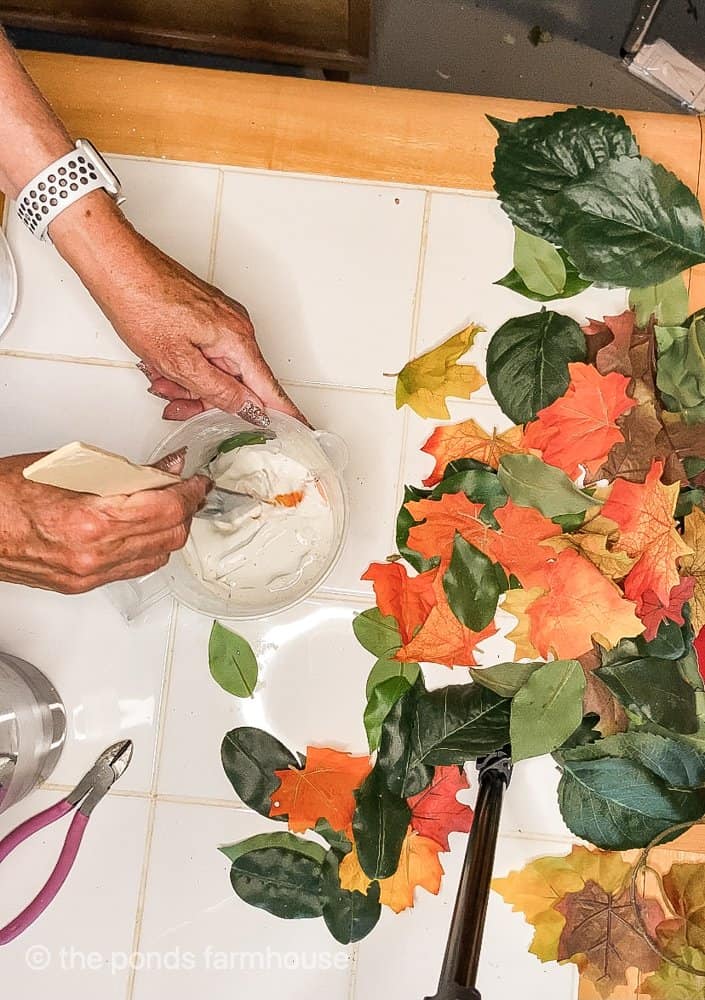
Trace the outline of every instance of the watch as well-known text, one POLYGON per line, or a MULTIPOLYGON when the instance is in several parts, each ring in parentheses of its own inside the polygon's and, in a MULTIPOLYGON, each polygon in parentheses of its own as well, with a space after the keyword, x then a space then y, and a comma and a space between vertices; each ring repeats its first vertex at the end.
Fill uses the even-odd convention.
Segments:
POLYGON ((119 178, 92 144, 87 139, 77 139, 75 149, 56 160, 30 181, 18 195, 16 205, 18 216, 34 236, 41 240, 49 240, 48 227, 64 210, 90 192, 102 188, 120 205, 123 200, 119 178))

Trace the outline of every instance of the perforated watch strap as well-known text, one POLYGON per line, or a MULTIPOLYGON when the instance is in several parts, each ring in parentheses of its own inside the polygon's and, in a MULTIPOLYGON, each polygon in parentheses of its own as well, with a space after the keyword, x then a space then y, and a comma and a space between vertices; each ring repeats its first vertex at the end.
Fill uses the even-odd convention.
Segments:
POLYGON ((17 214, 32 234, 42 240, 46 239, 48 226, 68 207, 90 192, 102 188, 109 190, 110 185, 99 160, 80 139, 73 150, 51 164, 24 187, 17 198, 17 214))

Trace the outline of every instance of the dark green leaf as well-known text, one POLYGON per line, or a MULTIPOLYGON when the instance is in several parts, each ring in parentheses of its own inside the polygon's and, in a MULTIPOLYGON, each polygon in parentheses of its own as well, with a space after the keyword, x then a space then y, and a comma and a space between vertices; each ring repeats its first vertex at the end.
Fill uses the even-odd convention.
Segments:
POLYGON ((462 765, 466 762, 505 746, 509 741, 509 711, 511 702, 485 687, 475 683, 467 685, 454 685, 428 692, 415 687, 397 702, 384 723, 377 763, 391 789, 400 795, 409 796, 417 794, 431 783, 434 766, 449 764, 462 765))
POLYGON ((514 454, 503 456, 500 461, 498 475, 505 490, 516 505, 527 507, 533 507, 549 518, 580 514, 600 503, 587 492, 576 487, 565 473, 531 455, 514 454))
POLYGON ((218 454, 223 454, 244 446, 265 444, 269 440, 275 438, 275 433, 271 431, 258 430, 240 432, 226 439, 219 444, 217 450, 218 454))
POLYGON ((405 677, 399 675, 390 677, 376 685, 371 692, 364 714, 363 720, 368 739, 369 750, 372 752, 378 748, 382 726, 392 707, 412 686, 405 677))
POLYGON ((564 533, 571 533, 579 530, 583 525, 585 518, 585 512, 579 512, 577 513, 554 516, 551 520, 560 527, 564 533))
POLYGON ((414 569, 421 573, 438 565, 439 559, 426 559, 410 548, 407 543, 410 530, 413 526, 421 522, 415 521, 405 506, 409 501, 423 499, 430 496, 431 491, 418 489, 407 485, 404 489, 404 499, 397 515, 396 528, 396 541, 399 552, 414 569))
MULTIPOLYGON (((687 514, 691 513, 694 507, 702 507, 705 496, 705 491, 701 488, 693 488, 687 487, 681 490, 674 514, 676 518, 684 518, 687 514)), ((705 460, 685 458, 683 462, 687 477, 693 478, 701 473, 705 468, 705 460)))
POLYGON ((545 201, 566 185, 589 175, 600 163, 620 155, 638 156, 638 149, 635 138, 621 117, 604 111, 582 108, 573 108, 548 116, 524 118, 515 123, 504 122, 494 118, 488 118, 499 133, 493 172, 494 185, 505 211, 516 225, 535 235, 559 244, 554 228, 553 213, 545 201))
POLYGON ((657 324, 665 326, 676 326, 684 323, 688 312, 688 292, 682 275, 679 274, 665 282, 645 287, 629 289, 629 306, 636 312, 636 324, 645 328, 653 316, 657 324))
POLYGON ((705 228, 697 198, 675 175, 648 159, 625 156, 605 163, 584 179, 565 188, 549 202, 557 235, 556 242, 567 250, 583 277, 614 287, 619 286, 634 287, 664 282, 690 267, 705 261, 705 228))
POLYGON ((443 479, 432 491, 431 498, 435 500, 446 494, 465 493, 470 500, 484 505, 479 516, 490 527, 497 529, 499 526, 494 516, 494 511, 506 504, 507 495, 502 486, 495 471, 477 470, 471 469, 450 474, 446 474, 443 479))
POLYGON ((219 851, 223 854, 233 863, 242 857, 253 852, 270 848, 275 848, 298 853, 318 863, 322 863, 326 855, 325 849, 315 842, 298 837, 290 832, 276 832, 259 834, 242 841, 233 844, 220 847, 219 851))
POLYGON ((456 532, 450 564, 443 577, 443 587, 451 608, 456 617, 471 630, 481 632, 494 618, 500 593, 500 587, 494 563, 482 552, 463 538, 460 534, 456 532))
POLYGON ((333 852, 329 852, 323 864, 323 873, 321 885, 321 897, 323 917, 330 932, 337 941, 345 945, 359 941, 368 935, 378 922, 381 912, 379 883, 374 882, 369 888, 366 895, 358 891, 349 891, 341 888, 339 876, 339 860, 333 852))
POLYGON ((652 657, 645 657, 600 667, 596 672, 599 677, 610 689, 630 714, 648 722, 654 723, 676 733, 687 734, 695 732, 698 728, 694 690, 683 678, 677 661, 652 657))
POLYGON ((569 317, 550 310, 510 319, 496 331, 490 342, 487 354, 487 381, 494 397, 501 408, 515 423, 520 424, 533 420, 538 412, 564 394, 569 384, 568 363, 586 360, 586 347, 585 336, 577 323, 569 317))
POLYGON ((453 460, 447 464, 443 476, 444 480, 448 476, 452 475, 458 472, 473 471, 478 471, 493 472, 492 467, 478 460, 470 458, 460 458, 453 460))
POLYGON ((675 622, 665 619, 660 624, 656 636, 648 642, 641 636, 637 637, 635 641, 638 648, 643 657, 672 660, 679 659, 686 654, 687 642, 684 629, 675 622))
MULTIPOLYGON (((267 732, 253 727, 239 727, 225 734, 221 748, 221 757, 224 770, 236 793, 245 804, 263 816, 270 816, 271 796, 280 783, 274 771, 301 767, 300 761, 282 744, 267 732)), ((280 821, 286 821, 286 816, 272 817, 280 821)))
POLYGON ((484 668, 470 668, 471 676, 475 682, 489 689, 504 698, 512 698, 532 675, 536 671, 545 664, 541 662, 521 663, 507 662, 484 668))
POLYGON ((691 791, 705 788, 705 754, 685 742, 646 732, 630 731, 614 735, 589 746, 584 746, 570 752, 568 756, 571 761, 582 760, 601 760, 608 756, 630 759, 646 767, 661 779, 672 790, 691 791))
POLYGON ((506 288, 534 301, 541 302, 547 302, 573 297, 591 286, 591 282, 581 278, 576 268, 564 250, 559 248, 558 252, 566 269, 566 280, 560 295, 543 295, 528 288, 517 271, 513 269, 501 279, 495 282, 495 284, 506 288))
POLYGON ((566 750, 582 746, 591 744, 599 740, 601 736, 600 732, 596 727, 600 720, 599 715, 592 713, 588 713, 582 720, 580 725, 568 738, 561 746, 560 750, 566 750))
POLYGON ((377 765, 355 793, 357 805, 353 819, 353 833, 361 867, 370 879, 382 879, 393 875, 397 869, 403 843, 411 817, 411 811, 405 799, 393 793, 389 788, 377 765))
POLYGON ((376 606, 356 615, 353 621, 353 631, 359 643, 368 651, 382 660, 390 659, 403 644, 401 638, 397 621, 392 615, 384 616, 376 606))
POLYGON ((351 842, 344 832, 334 830, 327 819, 321 818, 316 823, 314 829, 317 834, 325 839, 330 846, 332 850, 342 857, 350 853, 352 846, 351 842))
POLYGON ((366 697, 369 701, 374 689, 379 685, 391 678, 404 678, 408 683, 412 687, 416 682, 420 672, 419 663, 403 662, 391 659, 387 660, 379 659, 371 670, 366 683, 366 697))
POLYGON ((230 875, 232 887, 238 896, 248 903, 281 918, 290 919, 312 918, 322 915, 321 885, 322 881, 322 860, 317 860, 305 853, 285 847, 272 846, 252 850, 239 856, 233 863, 230 875))
POLYGON ((585 675, 579 662, 575 660, 558 660, 546 664, 530 676, 514 697, 511 707, 510 738, 513 760, 517 761, 550 753, 562 745, 581 724, 583 712, 583 695, 585 687, 585 675))
POLYGON ((209 641, 209 664, 211 675, 222 688, 234 696, 243 698, 252 696, 257 682, 258 674, 258 664, 254 653, 247 640, 225 628, 216 621, 213 625, 209 641))

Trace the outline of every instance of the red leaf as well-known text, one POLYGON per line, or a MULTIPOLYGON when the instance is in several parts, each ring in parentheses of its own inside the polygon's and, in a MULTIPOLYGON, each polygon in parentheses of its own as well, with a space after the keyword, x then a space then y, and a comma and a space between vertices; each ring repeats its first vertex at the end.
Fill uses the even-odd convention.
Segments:
POLYGON ((636 602, 636 613, 646 627, 643 634, 646 641, 651 641, 656 637, 660 624, 665 620, 670 620, 679 625, 684 625, 683 607, 685 603, 691 599, 694 591, 695 581, 694 577, 686 577, 678 584, 671 589, 668 603, 664 604, 653 590, 648 590, 632 594, 633 585, 628 576, 625 582, 625 597, 636 602))
POLYGON ((470 832, 474 813, 471 808, 457 800, 457 792, 470 787, 463 770, 456 766, 436 766, 431 785, 419 794, 408 799, 408 804, 412 810, 411 825, 416 832, 433 840, 442 846, 444 851, 450 851, 449 838, 450 832, 470 832))
POLYGON ((693 645, 697 656, 700 675, 705 682, 705 625, 700 631, 694 641, 693 645))

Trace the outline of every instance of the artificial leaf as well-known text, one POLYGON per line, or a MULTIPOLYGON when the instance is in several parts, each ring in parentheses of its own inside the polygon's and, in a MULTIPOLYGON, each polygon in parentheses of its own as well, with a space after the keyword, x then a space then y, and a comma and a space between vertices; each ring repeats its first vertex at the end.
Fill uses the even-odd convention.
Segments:
POLYGON ((510 319, 497 330, 490 341, 487 354, 487 381, 495 399, 505 414, 517 424, 522 424, 534 419, 538 411, 551 404, 566 391, 569 383, 568 363, 586 360, 585 336, 576 322, 567 316, 545 309, 540 312, 510 319))
MULTIPOLYGON (((697 716, 694 690, 682 675, 678 661, 638 656, 622 661, 608 662, 598 670, 598 675, 634 717, 682 734, 694 733, 697 729, 697 716)), ((618 648, 614 653, 619 656, 618 648)))
POLYGON ((522 451, 522 427, 513 427, 502 433, 498 433, 495 427, 490 435, 471 418, 460 423, 438 426, 420 450, 434 457, 435 466, 431 474, 424 481, 425 486, 432 486, 440 482, 449 463, 460 458, 471 458, 477 460, 490 467, 496 469, 502 456, 522 451))
POLYGON ((548 302, 559 298, 563 299, 575 296, 590 286, 591 282, 582 278, 574 264, 562 248, 557 248, 558 254, 564 265, 566 273, 565 283, 559 295, 551 294, 545 295, 530 289, 516 269, 514 268, 502 278, 494 283, 535 301, 542 302, 548 302))
POLYGON ((567 277, 565 264, 557 249, 546 241, 515 226, 514 256, 513 261, 516 272, 530 291, 551 298, 561 297, 567 277))
POLYGON ((463 769, 453 765, 436 767, 431 785, 417 795, 409 798, 408 803, 411 809, 411 827, 417 833, 438 843, 444 851, 450 851, 449 836, 451 832, 468 833, 472 827, 473 811, 469 806, 458 801, 457 792, 470 788, 463 769))
POLYGON ((381 909, 378 883, 372 884, 366 892, 350 891, 341 887, 339 867, 341 861, 331 850, 326 856, 322 866, 321 893, 321 901, 322 913, 327 927, 335 939, 342 944, 347 945, 361 940, 373 930, 379 920, 381 909))
MULTIPOLYGON (((369 879, 381 879, 391 876, 397 869, 402 848, 411 816, 411 811, 405 799, 392 791, 381 768, 377 765, 355 793, 356 806, 353 821, 355 851, 348 855, 350 867, 354 866, 352 855, 356 858, 369 879)), ((353 888, 346 881, 345 888, 353 888)))
POLYGON ((414 891, 418 886, 424 889, 436 896, 440 890, 441 881, 444 871, 438 856, 443 848, 436 841, 410 830, 403 842, 398 867, 394 874, 385 879, 380 880, 380 901, 397 913, 413 906, 414 891))
POLYGON ((369 696, 363 717, 363 721, 367 735, 370 752, 374 751, 378 746, 383 723, 396 701, 410 689, 411 685, 407 679, 399 674, 387 678, 376 685, 369 696))
POLYGON ((567 856, 546 856, 537 858, 518 871, 511 872, 506 878, 493 879, 492 886, 516 912, 522 912, 535 933, 529 950, 543 962, 557 961, 560 938, 566 923, 565 917, 554 908, 567 894, 582 891, 588 881, 594 881, 611 894, 620 893, 628 882, 632 868, 618 855, 575 845, 567 856))
POLYGON ((420 625, 424 623, 436 601, 433 586, 435 573, 431 571, 415 576, 409 576, 404 566, 398 563, 372 563, 361 578, 372 581, 379 610, 385 616, 392 616, 396 619, 403 644, 408 643, 420 625))
POLYGON ((396 655, 397 659, 406 662, 430 662, 448 666, 472 666, 476 664, 475 650, 480 643, 496 634, 497 629, 492 621, 480 632, 472 631, 459 621, 448 604, 442 586, 436 586, 437 603, 416 635, 396 655))
POLYGON ((601 760, 605 757, 629 759, 646 767, 665 783, 670 791, 696 792, 700 799, 704 794, 702 790, 705 783, 705 754, 696 747, 673 738, 665 738, 657 734, 633 730, 618 734, 591 745, 571 751, 570 760, 601 760))
MULTIPOLYGON (((495 472, 490 469, 482 469, 468 469, 455 472, 446 472, 443 478, 434 488, 431 493, 431 499, 436 500, 447 494, 463 493, 473 502, 483 504, 478 517, 490 527, 497 528, 497 523, 493 512, 507 503, 507 496, 495 472)), ((449 463, 447 470, 451 469, 455 463, 449 463)))
POLYGON ((560 747, 579 726, 583 716, 583 694, 585 686, 585 676, 579 663, 575 660, 557 660, 546 664, 531 675, 513 698, 511 710, 510 735, 512 759, 516 761, 549 753, 560 747))
POLYGON ((527 575, 534 572, 554 557, 552 549, 543 544, 548 539, 561 535, 561 528, 532 507, 518 506, 511 498, 505 506, 496 512, 496 517, 500 530, 489 537, 487 547, 490 556, 503 567, 507 573, 516 577, 522 584, 527 575))
POLYGON ((632 568, 636 560, 622 551, 615 550, 612 546, 614 540, 610 539, 614 526, 608 519, 599 516, 586 521, 583 529, 572 533, 566 533, 551 539, 547 543, 556 552, 573 549, 591 563, 607 578, 615 581, 622 580, 632 568))
POLYGON ((521 455, 506 455, 501 459, 498 474, 501 483, 511 499, 518 505, 524 507, 533 507, 547 517, 552 518, 570 514, 582 514, 597 503, 589 493, 576 487, 566 474, 553 466, 548 465, 535 456, 523 454, 521 455))
POLYGON ((651 590, 643 591, 636 596, 637 614, 645 626, 643 638, 648 642, 656 638, 659 628, 664 621, 670 621, 682 626, 685 622, 684 613, 684 606, 693 596, 695 581, 694 577, 687 577, 671 589, 668 602, 663 603, 655 592, 651 590))
MULTIPOLYGON (((705 977, 696 975, 678 967, 664 958, 656 972, 641 982, 641 991, 654 1000, 702 1000, 705 977)), ((682 963, 698 971, 705 972, 705 954, 699 950, 687 947, 682 949, 676 957, 682 963)))
POLYGON ((351 841, 345 832, 332 830, 333 829, 326 819, 321 819, 316 824, 314 831, 327 842, 333 851, 342 858, 352 850, 352 845, 351 841))
POLYGON ((407 508, 408 502, 429 498, 432 491, 419 489, 405 484, 402 504, 397 514, 396 527, 396 542, 399 553, 418 573, 422 573, 437 566, 439 561, 437 557, 427 559, 408 546, 408 538, 411 528, 417 523, 407 508))
MULTIPOLYGON (((245 804, 261 815, 270 816, 272 794, 280 783, 275 772, 291 768, 299 768, 302 764, 285 746, 267 732, 253 727, 240 727, 227 732, 221 744, 221 758, 224 770, 236 793, 245 804)), ((285 820, 287 816, 283 815, 274 818, 285 820)))
POLYGON ((580 656, 591 648, 593 635, 601 637, 606 645, 613 645, 626 636, 634 636, 643 632, 643 626, 635 614, 635 605, 623 598, 620 590, 590 563, 571 549, 558 554, 554 562, 548 563, 526 579, 526 586, 540 586, 547 591, 530 605, 527 612, 531 621, 531 640, 544 658, 552 650, 558 658, 569 659, 580 656))
POLYGON ((658 929, 659 937, 668 946, 669 939, 676 935, 689 947, 705 953, 705 882, 702 863, 674 863, 662 879, 662 884, 664 895, 674 916, 666 925, 662 924, 658 929))
POLYGON ((372 881, 366 874, 362 868, 356 848, 354 845, 352 849, 341 861, 339 867, 339 879, 341 887, 345 890, 359 892, 366 895, 372 881))
POLYGON ((281 783, 272 794, 271 817, 287 814, 290 831, 298 832, 313 829, 319 819, 325 818, 335 830, 348 830, 355 808, 354 792, 369 774, 371 768, 368 756, 353 756, 348 753, 325 748, 308 747, 306 765, 303 769, 288 769, 275 772, 281 783))
POLYGON ((488 688, 504 698, 513 698, 533 674, 543 666, 543 662, 535 662, 523 663, 511 662, 497 664, 490 667, 471 669, 471 676, 476 683, 488 688))
POLYGON ((569 365, 570 382, 565 393, 549 406, 539 411, 536 420, 525 426, 524 449, 539 451, 544 462, 561 469, 572 478, 579 477, 583 467, 591 474, 595 473, 605 462, 613 446, 624 440, 616 420, 637 404, 627 394, 629 379, 617 372, 601 375, 591 364, 573 363, 569 365))
MULTIPOLYGON (((590 880, 577 892, 567 894, 555 904, 556 911, 564 917, 566 923, 560 938, 557 957, 559 961, 572 960, 577 964, 582 976, 592 982, 605 1000, 613 995, 615 988, 627 981, 626 971, 631 967, 637 967, 642 974, 655 970, 661 960, 644 938, 639 919, 632 902, 631 889, 627 885, 619 895, 608 892, 595 881, 590 880)), ((663 913, 655 901, 638 898, 639 909, 649 909, 649 922, 654 923, 663 913)))
POLYGON ((418 663, 409 663, 401 662, 396 659, 379 659, 371 670, 366 683, 366 697, 369 701, 374 689, 379 685, 391 678, 400 677, 406 680, 409 686, 413 686, 419 676, 420 668, 418 663))
POLYGON ((284 834, 271 834, 236 845, 237 852, 225 852, 232 861, 230 877, 232 886, 237 895, 246 902, 284 919, 314 918, 322 915, 321 887, 324 852, 320 846, 297 838, 274 840, 288 836, 284 834))
POLYGON ((472 324, 435 348, 407 363, 397 377, 396 396, 397 410, 407 403, 421 418, 449 419, 446 399, 450 396, 467 400, 486 381, 475 366, 457 364, 459 358, 468 351, 481 327, 472 324))
POLYGON ((378 607, 374 607, 358 614, 353 621, 353 631, 359 643, 368 651, 381 660, 389 660, 400 647, 402 642, 396 617, 392 614, 383 614, 378 607))
POLYGON ((254 653, 247 640, 225 628, 215 620, 210 635, 208 651, 210 672, 216 682, 227 692, 241 698, 252 697, 258 679, 258 664, 254 653))
POLYGON ((548 116, 523 118, 514 124, 490 117, 490 121, 499 133, 493 172, 494 185, 504 209, 515 224, 537 236, 559 243, 555 229, 549 198, 564 187, 590 174, 602 162, 621 155, 638 156, 636 140, 621 116, 594 109, 573 108, 548 116))
POLYGON ((705 261, 705 227, 697 198, 674 174, 645 157, 622 156, 604 163, 584 179, 565 187, 550 202, 558 237, 555 242, 564 247, 575 263, 583 277, 614 287, 661 283, 690 267, 705 261))
POLYGON ((653 317, 658 324, 664 326, 676 326, 684 323, 688 314, 688 290, 680 273, 665 282, 649 286, 629 289, 629 307, 634 310, 637 324, 644 327, 653 317))
POLYGON ((705 512, 695 506, 684 519, 684 543, 692 551, 681 559, 681 570, 695 579, 693 597, 691 608, 691 617, 693 628, 697 635, 705 626, 705 512))
POLYGON ((458 494, 445 494, 437 500, 424 499, 407 503, 406 507, 416 523, 409 532, 408 545, 426 558, 439 557, 442 566, 447 566, 451 559, 456 532, 461 534, 464 539, 484 552, 490 532, 488 525, 480 519, 482 504, 471 502, 463 492, 458 494))
POLYGON ((602 511, 604 516, 616 522, 621 532, 615 547, 638 560, 626 578, 625 588, 633 596, 652 590, 663 604, 668 604, 672 588, 679 583, 678 560, 692 553, 676 529, 673 516, 679 492, 678 485, 665 486, 661 481, 663 464, 655 461, 643 485, 620 480, 616 481, 602 511))
POLYGON ((264 444, 275 436, 272 431, 262 430, 252 430, 250 431, 242 431, 220 442, 217 449, 217 454, 224 454, 241 447, 264 444))
POLYGON ((493 621, 499 596, 502 591, 498 577, 496 565, 481 551, 463 538, 461 534, 456 534, 450 563, 443 577, 443 587, 450 606, 456 618, 468 628, 479 633, 493 621))
POLYGON ((515 654, 517 659, 534 658, 538 657, 539 653, 530 638, 531 626, 531 621, 528 615, 529 606, 544 592, 541 587, 526 589, 519 588, 507 592, 501 605, 502 610, 517 618, 517 624, 505 637, 515 643, 515 654))
POLYGON ((688 423, 705 421, 705 319, 695 319, 688 328, 676 326, 660 326, 655 329, 658 347, 657 382, 665 407, 670 411, 679 412, 688 423))

